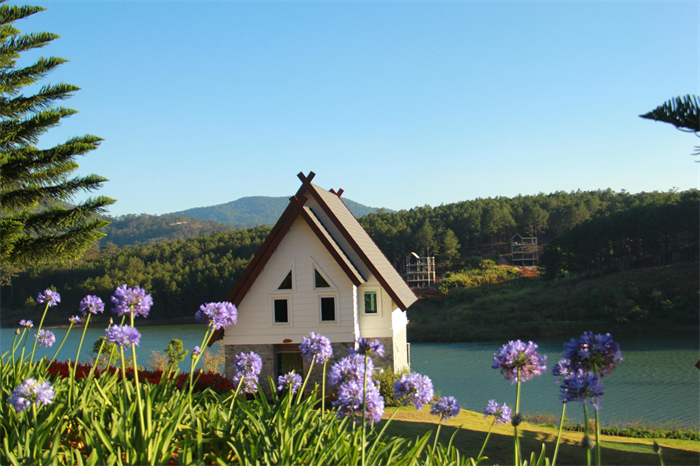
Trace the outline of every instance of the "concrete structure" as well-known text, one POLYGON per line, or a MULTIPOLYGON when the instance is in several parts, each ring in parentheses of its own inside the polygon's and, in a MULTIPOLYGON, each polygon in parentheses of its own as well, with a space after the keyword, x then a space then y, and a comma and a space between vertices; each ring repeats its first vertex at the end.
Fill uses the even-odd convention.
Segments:
MULTIPOLYGON (((227 374, 233 374, 233 358, 237 353, 254 351, 263 358, 263 370, 260 376, 261 386, 268 390, 267 376, 276 377, 293 369, 304 374, 309 370, 298 349, 301 339, 313 331, 329 338, 334 350, 333 362, 347 355, 357 338, 378 338, 384 345, 386 354, 382 361, 375 361, 375 367, 390 366, 397 370, 407 368, 410 360, 406 338, 406 308, 418 299, 341 200, 342 191, 327 191, 311 183, 314 176, 313 171, 307 177, 299 173, 302 185, 236 284, 228 298, 238 309, 238 323, 216 333, 212 341, 222 337, 225 345, 227 374)), ((320 382, 321 370, 312 372, 312 379, 320 382)))
POLYGON ((517 233, 511 238, 512 261, 514 266, 537 266, 539 258, 537 237, 524 237, 517 233))

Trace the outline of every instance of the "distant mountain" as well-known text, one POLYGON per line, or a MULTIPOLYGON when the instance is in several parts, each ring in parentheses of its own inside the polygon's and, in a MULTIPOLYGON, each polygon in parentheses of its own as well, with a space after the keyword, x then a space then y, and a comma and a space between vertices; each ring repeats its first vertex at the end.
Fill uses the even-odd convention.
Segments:
MULTIPOLYGON (((210 220, 236 226, 240 228, 247 228, 262 225, 273 225, 281 215, 289 202, 289 197, 277 197, 253 196, 241 198, 228 203, 205 207, 194 208, 173 213, 169 215, 185 215, 189 217, 204 220, 210 220)), ((363 205, 346 198, 342 199, 353 214, 358 218, 368 214, 376 212, 381 209, 363 205)))
POLYGON ((107 236, 101 239, 99 243, 101 247, 108 243, 112 243, 119 247, 132 246, 149 246, 157 243, 197 237, 202 235, 235 230, 234 226, 213 221, 206 221, 185 216, 167 215, 131 214, 117 217, 103 216, 104 219, 113 223, 101 229, 107 236))

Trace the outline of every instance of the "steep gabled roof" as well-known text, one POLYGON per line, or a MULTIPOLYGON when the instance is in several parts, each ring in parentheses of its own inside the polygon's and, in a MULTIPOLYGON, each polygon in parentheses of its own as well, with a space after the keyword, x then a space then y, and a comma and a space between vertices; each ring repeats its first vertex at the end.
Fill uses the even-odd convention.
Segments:
MULTIPOLYGON (((317 215, 305 204, 308 199, 304 194, 311 194, 335 228, 349 245, 367 268, 401 309, 405 310, 418 299, 340 198, 343 190, 329 192, 311 183, 315 175, 311 171, 308 176, 297 174, 302 183, 296 195, 290 198, 290 203, 236 283, 227 300, 238 306, 296 219, 301 216, 342 269, 354 285, 358 286, 367 280, 362 274, 317 215)), ((223 336, 223 329, 215 332, 209 345, 223 336)))

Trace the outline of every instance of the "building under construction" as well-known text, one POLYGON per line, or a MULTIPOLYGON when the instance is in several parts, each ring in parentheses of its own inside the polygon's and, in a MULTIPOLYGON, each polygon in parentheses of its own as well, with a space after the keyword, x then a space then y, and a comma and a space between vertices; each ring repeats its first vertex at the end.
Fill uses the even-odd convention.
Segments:
POLYGON ((538 245, 536 236, 530 237, 524 237, 516 233, 511 239, 512 261, 514 266, 534 266, 538 265, 538 245))
POLYGON ((406 256, 405 271, 405 279, 410 288, 430 288, 435 282, 435 257, 421 257, 414 252, 412 252, 406 256))

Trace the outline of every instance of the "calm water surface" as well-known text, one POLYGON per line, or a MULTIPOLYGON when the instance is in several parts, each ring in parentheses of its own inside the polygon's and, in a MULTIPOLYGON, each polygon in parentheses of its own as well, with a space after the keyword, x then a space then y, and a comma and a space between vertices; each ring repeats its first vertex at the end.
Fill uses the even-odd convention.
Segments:
MULTIPOLYGON (((621 421, 642 419, 656 423, 679 421, 696 426, 700 425, 700 371, 695 366, 700 357, 700 339, 696 331, 685 332, 645 333, 613 335, 620 344, 624 359, 613 373, 604 379, 606 389, 601 416, 604 421, 621 421)), ((454 396, 467 410, 482 411, 491 398, 513 405, 515 401, 515 387, 505 380, 498 370, 491 369, 494 353, 504 342, 446 344, 411 344, 412 369, 431 377, 439 394, 454 396)), ((144 364, 150 356, 150 350, 163 351, 172 338, 181 339, 188 350, 201 344, 205 326, 196 325, 141 327, 142 339, 138 350, 140 364, 144 364)), ((561 411, 557 386, 549 372, 522 384, 521 409, 524 413, 545 412, 559 415, 561 411)), ((548 370, 560 359, 564 342, 569 340, 563 336, 536 340, 542 353, 547 355, 548 370)), ((75 357, 82 329, 73 329, 58 358, 62 360, 75 357)), ((80 360, 88 361, 93 342, 105 332, 103 328, 90 328, 87 333, 80 360)), ((14 336, 14 329, 2 328, 0 332, 0 353, 10 350, 14 336)), ((53 348, 37 350, 38 355, 52 357, 68 329, 52 329, 58 339, 53 348)), ((582 411, 577 404, 569 404, 566 415, 577 419, 582 418, 582 411)), ((182 370, 189 370, 189 357, 181 365, 182 370)), ((32 349, 29 341, 27 351, 32 349)))

